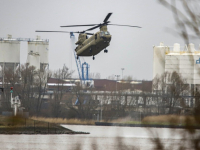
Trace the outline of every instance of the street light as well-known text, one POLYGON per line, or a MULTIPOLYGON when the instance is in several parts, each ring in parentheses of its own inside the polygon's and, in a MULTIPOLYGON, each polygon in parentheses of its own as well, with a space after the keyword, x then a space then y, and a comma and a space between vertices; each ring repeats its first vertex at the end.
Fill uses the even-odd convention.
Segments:
POLYGON ((123 79, 123 70, 126 70, 123 68, 121 68, 122 72, 122 81, 123 79))

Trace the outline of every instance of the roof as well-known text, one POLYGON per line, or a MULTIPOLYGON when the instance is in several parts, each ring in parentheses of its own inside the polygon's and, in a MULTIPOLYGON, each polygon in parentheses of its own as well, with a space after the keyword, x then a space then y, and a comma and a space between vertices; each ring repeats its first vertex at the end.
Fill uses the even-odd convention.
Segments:
POLYGON ((53 78, 48 78, 48 81, 46 82, 51 83, 70 83, 66 81, 61 79, 53 78))

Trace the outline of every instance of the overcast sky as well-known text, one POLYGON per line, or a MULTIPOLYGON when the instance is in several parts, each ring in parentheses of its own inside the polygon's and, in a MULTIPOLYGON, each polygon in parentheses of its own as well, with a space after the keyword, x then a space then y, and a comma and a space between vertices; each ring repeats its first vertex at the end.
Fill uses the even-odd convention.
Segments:
MULTIPOLYGON (((86 24, 92 24, 101 23, 109 12, 113 13, 109 20, 114 24, 118 24, 137 25, 143 28, 132 28, 126 27, 108 26, 108 31, 112 34, 112 39, 108 48, 108 53, 102 52, 96 56, 94 61, 91 57, 84 57, 84 59, 90 66, 90 72, 95 73, 101 73, 101 78, 105 78, 111 75, 122 75, 121 68, 125 68, 123 73, 125 77, 129 75, 136 79, 140 79, 151 80, 153 75, 153 45, 159 45, 160 42, 164 42, 165 45, 171 46, 175 43, 180 43, 182 47, 185 43, 182 39, 167 32, 166 28, 174 28, 175 23, 171 12, 157 2, 157 0, 75 0, 13 0, 0 0, 0 37, 5 37, 9 34, 16 38, 20 37, 25 38, 35 38, 38 34, 43 39, 49 39, 49 65, 51 70, 55 70, 62 67, 65 63, 70 69, 75 70, 74 76, 78 75, 69 34, 59 33, 36 33, 35 30, 50 30, 73 31, 81 31, 87 29, 87 27, 65 28, 60 28, 61 25, 86 24)), ((25 64, 27 56, 27 42, 21 42, 21 62, 25 64)), ((93 33, 97 32, 100 29, 95 29, 93 33)), ((76 38, 79 36, 76 33, 76 38)))

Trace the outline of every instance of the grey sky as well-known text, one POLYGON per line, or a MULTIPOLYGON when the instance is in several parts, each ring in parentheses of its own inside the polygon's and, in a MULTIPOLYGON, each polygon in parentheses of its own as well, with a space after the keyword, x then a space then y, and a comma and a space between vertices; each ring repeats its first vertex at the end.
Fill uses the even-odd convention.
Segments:
MULTIPOLYGON (((133 25, 141 26, 143 28, 132 28, 124 27, 108 26, 108 29, 112 36, 112 39, 109 47, 107 48, 109 52, 105 53, 102 52, 96 56, 94 61, 91 57, 84 57, 84 60, 90 64, 90 72, 97 72, 101 73, 101 77, 105 78, 112 74, 117 75, 122 75, 121 68, 125 68, 124 72, 124 76, 131 75, 135 79, 144 79, 151 80, 153 75, 153 45, 159 45, 160 42, 164 42, 167 45, 172 45, 177 42, 183 46, 183 40, 173 35, 166 32, 166 27, 171 28, 175 25, 171 12, 158 3, 157 0, 98 0, 61 0, 57 1, 53 0, 20 0, 16 1, 2 0, 0 2, 0 37, 5 37, 11 33, 13 37, 34 38, 38 35, 43 39, 49 39, 49 59, 50 69, 54 70, 60 68, 65 64, 74 70, 77 76, 77 71, 70 43, 70 38, 69 34, 57 33, 36 33, 35 30, 50 30, 73 31, 81 31, 88 28, 81 27, 73 28, 60 28, 61 25, 101 23, 109 12, 113 13, 109 20, 111 23, 133 25)), ((27 56, 27 43, 23 42, 21 45, 21 59, 24 64, 27 56)), ((99 31, 97 29, 92 32, 99 31)), ((79 37, 77 33, 75 37, 79 37)))

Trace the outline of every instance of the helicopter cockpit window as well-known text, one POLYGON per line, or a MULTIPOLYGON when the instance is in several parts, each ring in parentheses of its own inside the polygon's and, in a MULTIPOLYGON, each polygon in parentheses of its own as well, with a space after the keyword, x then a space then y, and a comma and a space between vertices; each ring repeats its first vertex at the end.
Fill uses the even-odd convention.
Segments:
POLYGON ((106 30, 105 35, 109 35, 111 34, 107 31, 106 30))
POLYGON ((102 30, 100 33, 100 37, 103 37, 105 34, 102 30))
POLYGON ((88 36, 86 34, 86 39, 88 39, 88 36))
POLYGON ((103 32, 105 31, 101 31, 100 34, 101 38, 102 37, 106 35, 110 35, 111 34, 107 31, 103 32))

